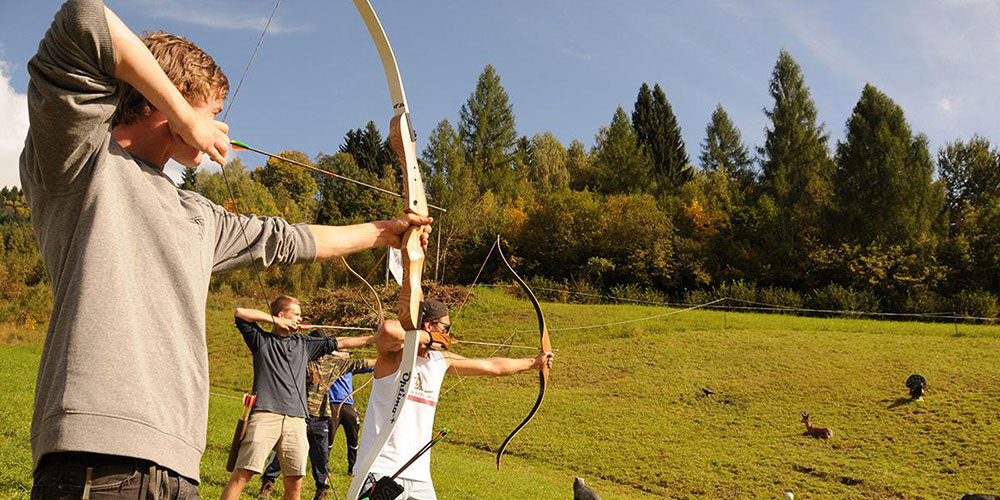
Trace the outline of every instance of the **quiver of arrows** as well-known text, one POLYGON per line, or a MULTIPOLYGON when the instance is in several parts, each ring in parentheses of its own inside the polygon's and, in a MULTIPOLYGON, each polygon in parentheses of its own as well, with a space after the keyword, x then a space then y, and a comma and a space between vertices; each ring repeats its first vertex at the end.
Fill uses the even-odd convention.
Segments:
POLYGON ((257 399, 257 395, 245 393, 243 399, 243 406, 240 418, 237 423, 234 433, 232 441, 226 466, 226 471, 231 472, 234 470, 242 440, 246 436, 248 422, 251 411, 257 399))

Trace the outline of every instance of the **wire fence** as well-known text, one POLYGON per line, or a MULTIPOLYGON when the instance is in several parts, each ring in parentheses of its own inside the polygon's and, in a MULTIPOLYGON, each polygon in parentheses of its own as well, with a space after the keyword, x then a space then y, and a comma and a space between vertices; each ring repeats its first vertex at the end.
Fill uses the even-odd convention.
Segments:
MULTIPOLYGON (((740 312, 755 312, 789 314, 804 316, 822 316, 863 317, 934 322, 975 323, 988 323, 995 324, 1000 322, 1000 318, 969 316, 950 311, 942 312, 919 312, 903 313, 809 308, 759 302, 731 297, 720 297, 707 303, 693 305, 689 303, 647 300, 549 287, 533 287, 538 290, 568 295, 600 299, 613 302, 676 308, 722 310, 740 312)), ((481 284, 477 286, 496 288, 517 288, 514 284, 499 283, 501 284, 481 284)), ((649 318, 654 319, 660 316, 654 315, 649 318)))

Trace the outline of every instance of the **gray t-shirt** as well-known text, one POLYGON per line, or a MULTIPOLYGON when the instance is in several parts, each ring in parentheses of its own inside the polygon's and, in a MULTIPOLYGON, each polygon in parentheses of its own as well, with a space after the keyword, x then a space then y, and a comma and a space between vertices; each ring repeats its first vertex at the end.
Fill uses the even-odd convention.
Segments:
POLYGON ((315 261, 315 243, 307 226, 293 226, 280 219, 234 215, 196 193, 180 190, 157 168, 131 155, 111 138, 111 121, 124 84, 114 77, 113 47, 102 3, 98 0, 69 0, 62 6, 29 64, 28 106, 30 126, 20 161, 21 182, 30 204, 32 224, 51 284, 53 306, 37 377, 31 435, 34 468, 44 454, 62 451, 92 452, 147 459, 196 481, 206 441, 209 384, 208 359, 205 335, 206 300, 211 273, 249 266, 252 258, 264 266, 315 261), (251 244, 248 252, 239 228, 243 224, 251 244))
POLYGON ((252 411, 264 411, 284 415, 304 418, 308 415, 307 402, 307 362, 333 352, 337 351, 337 339, 330 337, 309 337, 299 334, 288 335, 283 337, 265 331, 255 323, 236 317, 235 322, 253 356, 254 378, 253 389, 258 398, 252 411))

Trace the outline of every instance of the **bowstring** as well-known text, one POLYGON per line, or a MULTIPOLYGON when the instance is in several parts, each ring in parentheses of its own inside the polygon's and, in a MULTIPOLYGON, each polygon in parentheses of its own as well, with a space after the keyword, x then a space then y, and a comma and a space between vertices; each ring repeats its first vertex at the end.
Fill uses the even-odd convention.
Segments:
MULTIPOLYGON (((235 103, 245 79, 258 53, 268 29, 280 6, 281 0, 276 0, 275 5, 259 37, 256 45, 245 67, 235 90, 224 113, 221 121, 225 122, 235 103)), ((240 232, 245 243, 252 265, 252 269, 266 305, 265 309, 270 315, 270 308, 266 289, 257 260, 253 256, 250 242, 246 232, 246 227, 249 223, 249 216, 245 222, 237 217, 240 232)), ((222 166, 222 174, 226 188, 233 204, 233 209, 236 213, 240 213, 239 202, 229 178, 225 166, 222 166)), ((272 324, 274 324, 274 317, 271 313, 272 324)))
MULTIPOLYGON (((461 312, 472 295, 472 289, 478 282, 497 245, 496 240, 490 248, 473 281, 468 288, 468 292, 465 298, 455 313, 455 318, 460 317, 461 312)), ((469 406, 473 414, 481 438, 491 453, 494 453, 488 438, 474 404, 469 406)), ((492 351, 488 358, 492 357, 506 347, 509 355, 509 347, 504 344, 508 344, 519 332, 515 329, 496 349, 492 351)), ((437 396, 439 400, 447 394, 462 385, 469 376, 459 376, 459 381, 437 396)), ((461 401, 467 400, 471 395, 471 391, 466 391, 461 401)), ((447 354, 442 356, 443 359, 454 358, 449 351, 447 354)))

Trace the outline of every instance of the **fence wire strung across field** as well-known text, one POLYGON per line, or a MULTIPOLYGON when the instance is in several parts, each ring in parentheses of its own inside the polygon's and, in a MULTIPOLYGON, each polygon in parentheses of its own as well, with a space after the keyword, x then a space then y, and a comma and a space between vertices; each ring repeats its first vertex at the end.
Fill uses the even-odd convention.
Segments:
MULTIPOLYGON (((934 321, 946 320, 954 322, 982 322, 999 323, 1000 318, 968 316, 959 314, 953 311, 941 312, 924 312, 902 313, 807 308, 765 303, 730 297, 721 297, 708 303, 698 305, 693 308, 753 312, 786 313, 805 315, 833 315, 849 317, 865 316, 876 318, 909 318, 934 321), (731 302, 744 305, 719 305, 724 302, 731 302)), ((683 308, 691 308, 693 304, 676 302, 647 300, 547 287, 534 287, 535 290, 578 296, 604 299, 617 302, 664 307, 683 308)), ((516 288, 515 284, 483 284, 477 285, 490 288, 516 288)), ((656 319, 657 314, 646 319, 656 319)), ((559 329, 549 329, 554 331, 559 329)))

